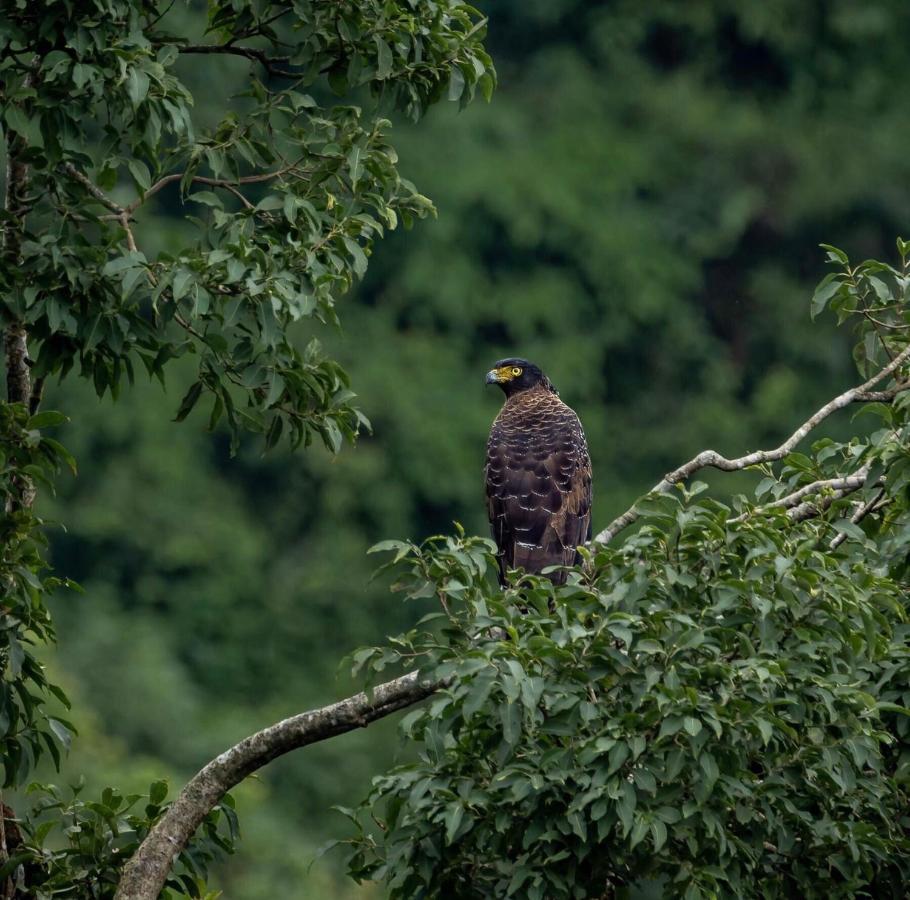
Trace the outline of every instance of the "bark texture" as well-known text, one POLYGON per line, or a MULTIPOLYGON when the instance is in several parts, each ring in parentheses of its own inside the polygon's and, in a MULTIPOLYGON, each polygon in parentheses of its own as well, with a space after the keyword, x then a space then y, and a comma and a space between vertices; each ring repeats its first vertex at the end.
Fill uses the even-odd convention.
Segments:
POLYGON ((439 689, 442 682, 420 682, 417 673, 411 673, 375 687, 370 694, 362 692, 336 703, 286 719, 246 738, 208 763, 190 780, 125 866, 114 900, 155 900, 162 889, 175 858, 207 815, 228 791, 253 772, 272 760, 291 751, 367 725, 392 713, 421 701, 439 689))

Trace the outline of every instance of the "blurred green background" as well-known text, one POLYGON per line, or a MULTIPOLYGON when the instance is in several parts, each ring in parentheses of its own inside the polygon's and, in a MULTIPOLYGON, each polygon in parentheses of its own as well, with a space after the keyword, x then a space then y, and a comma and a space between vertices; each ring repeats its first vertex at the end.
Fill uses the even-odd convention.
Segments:
MULTIPOLYGON (((218 750, 271 721, 342 696, 352 688, 338 660, 361 644, 379 643, 427 611, 400 603, 383 582, 370 583, 369 545, 386 537, 425 538, 460 521, 472 532, 486 533, 481 473, 485 436, 501 398, 483 385, 483 373, 498 356, 523 355, 540 363, 585 423, 595 471, 595 528, 602 527, 670 467, 707 445, 733 454, 779 440, 819 403, 854 380, 849 336, 808 318, 808 296, 824 272, 820 240, 844 247, 853 257, 891 256, 894 236, 910 232, 910 116, 906 86, 910 9, 904 2, 768 0, 764 3, 502 0, 485 5, 501 84, 490 106, 439 108, 417 126, 395 123, 403 173, 437 203, 440 218, 378 244, 365 282, 340 305, 343 332, 318 335, 347 365, 375 433, 333 462, 323 450, 263 456, 253 440, 232 460, 225 435, 206 433, 201 413, 180 425, 170 422, 186 384, 139 385, 114 406, 74 380, 45 403, 74 417, 60 435, 79 459, 80 475, 63 481, 57 499, 42 498, 43 513, 67 524, 53 533, 53 564, 85 587, 85 596, 59 596, 54 607, 61 647, 48 663, 73 697, 80 733, 67 771, 129 790, 165 773, 174 788, 218 750)), ((345 881, 332 854, 309 866, 318 845, 345 834, 345 821, 329 807, 356 804, 373 776, 403 750, 387 722, 288 757, 237 791, 244 840, 213 882, 234 900, 379 896, 345 881)), ((190 57, 184 72, 204 116, 221 114, 221 87, 244 82, 246 60, 190 57)), ((186 211, 161 203, 142 220, 147 250, 172 245, 186 211)), ((198 22, 198 9, 177 7, 173 13, 198 22)))

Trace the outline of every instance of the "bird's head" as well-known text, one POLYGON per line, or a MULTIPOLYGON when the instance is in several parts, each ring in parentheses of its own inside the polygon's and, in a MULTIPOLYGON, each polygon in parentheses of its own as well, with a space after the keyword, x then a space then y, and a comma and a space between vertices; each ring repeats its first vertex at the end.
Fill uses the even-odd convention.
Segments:
POLYGON ((486 384, 498 384, 507 396, 541 385, 548 390, 558 393, 547 377, 538 366, 522 358, 508 358, 497 361, 486 375, 486 384))

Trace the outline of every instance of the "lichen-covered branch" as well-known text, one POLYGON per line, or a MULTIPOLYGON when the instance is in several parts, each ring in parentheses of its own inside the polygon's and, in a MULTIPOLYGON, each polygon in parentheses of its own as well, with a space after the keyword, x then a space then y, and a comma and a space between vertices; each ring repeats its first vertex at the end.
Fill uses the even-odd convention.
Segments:
POLYGON ((336 703, 286 719, 244 739, 208 763, 190 780, 125 866, 114 900, 155 900, 163 887, 175 855, 180 852, 205 817, 229 790, 266 763, 293 750, 360 728, 425 699, 441 687, 441 682, 420 681, 418 673, 413 672, 377 686, 369 693, 362 692, 336 703))
MULTIPOLYGON (((668 493, 675 485, 687 480, 700 470, 710 467, 725 471, 738 471, 752 466, 781 460, 788 454, 811 432, 833 413, 856 402, 879 402, 891 400, 900 392, 910 388, 910 382, 903 381, 885 390, 875 391, 875 387, 910 361, 909 345, 883 368, 862 384, 846 390, 819 409, 801 425, 778 447, 768 450, 758 450, 737 458, 730 459, 712 450, 703 451, 681 466, 668 473, 650 490, 649 494, 668 493)), ((607 543, 641 517, 636 504, 630 507, 594 537, 594 543, 607 543)))

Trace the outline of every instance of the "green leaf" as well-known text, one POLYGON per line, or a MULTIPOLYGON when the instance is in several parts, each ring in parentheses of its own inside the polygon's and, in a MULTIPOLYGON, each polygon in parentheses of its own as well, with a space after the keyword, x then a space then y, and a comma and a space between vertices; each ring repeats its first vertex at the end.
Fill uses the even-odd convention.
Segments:
POLYGON ((354 271, 357 276, 362 278, 366 272, 368 264, 367 258, 363 250, 355 240, 345 236, 343 240, 346 248, 352 257, 354 271))
POLYGON ((363 165, 362 161, 363 155, 363 148, 356 144, 349 152, 347 157, 348 171, 352 189, 355 189, 363 171, 363 165))
POLYGON ((174 421, 179 422, 184 420, 193 409, 200 397, 204 386, 201 381, 196 381, 189 388, 182 400, 176 415, 174 421))
POLYGON ((456 64, 451 66, 449 73, 448 91, 447 96, 450 101, 457 101, 461 99, 465 88, 465 79, 460 67, 456 64))
POLYGON ((464 807, 458 802, 448 804, 444 819, 446 845, 451 845, 462 822, 464 813, 464 807))
POLYGON ((133 107, 136 108, 144 101, 148 93, 149 87, 149 76, 144 72, 134 67, 130 69, 127 79, 127 92, 133 107))
POLYGON ((144 193, 151 185, 151 180, 148 167, 140 160, 134 158, 129 160, 128 165, 128 169, 140 191, 144 193))
POLYGON ((68 752, 71 746, 73 734, 72 730, 60 720, 50 716, 47 720, 49 728, 53 734, 68 752))
POLYGON ((649 829, 649 824, 643 818, 637 818, 630 834, 630 847, 633 849, 639 844, 648 833, 649 829))
POLYGON ((51 410, 45 410, 32 415, 28 420, 26 427, 30 429, 41 429, 60 425, 65 423, 70 420, 60 412, 51 410))
POLYGON ((700 720, 694 717, 688 716, 685 717, 683 722, 684 728, 689 735, 696 736, 702 729, 702 724, 700 720))
POLYGON ((391 72, 393 61, 392 51, 386 41, 377 35, 374 39, 377 47, 377 62, 376 79, 383 80, 388 78, 391 72))
POLYGON ((149 790, 149 799, 150 803, 156 806, 160 806, 167 797, 168 789, 168 783, 164 780, 159 780, 151 783, 149 790))

